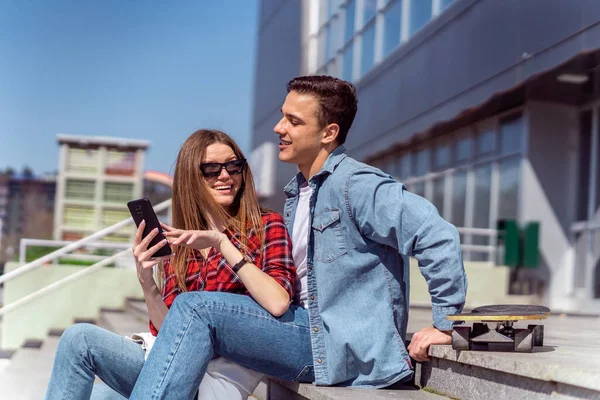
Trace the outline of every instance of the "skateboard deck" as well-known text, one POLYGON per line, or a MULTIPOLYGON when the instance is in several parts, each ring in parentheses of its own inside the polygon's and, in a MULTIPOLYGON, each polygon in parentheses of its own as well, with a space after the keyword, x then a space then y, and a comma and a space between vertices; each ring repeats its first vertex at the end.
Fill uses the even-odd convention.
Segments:
POLYGON ((470 312, 445 316, 447 320, 458 321, 482 321, 474 323, 472 327, 468 326, 455 326, 452 333, 452 347, 456 350, 481 350, 527 352, 532 352, 535 346, 543 346, 544 325, 528 325, 526 329, 520 329, 513 326, 515 322, 525 320, 543 320, 550 314, 550 309, 543 306, 521 305, 489 305, 475 308, 470 312), (497 323, 496 328, 490 329, 486 323, 493 322, 497 323))

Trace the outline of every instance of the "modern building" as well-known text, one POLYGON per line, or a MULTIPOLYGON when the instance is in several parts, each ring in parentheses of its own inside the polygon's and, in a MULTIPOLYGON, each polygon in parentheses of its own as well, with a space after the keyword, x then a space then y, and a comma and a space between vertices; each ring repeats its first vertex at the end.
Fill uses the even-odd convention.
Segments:
MULTIPOLYGON (((76 240, 130 217, 126 204, 130 200, 141 197, 143 190, 143 169, 145 152, 149 145, 149 141, 107 137, 58 134, 57 139, 60 147, 59 170, 57 180, 54 226, 54 240, 76 240)), ((120 231, 107 236, 105 240, 120 242, 130 242, 135 231, 127 226, 120 231)))
POLYGON ((36 177, 32 175, 6 175, 0 178, 0 214, 2 230, 0 234, 0 261, 11 261, 18 255, 19 243, 22 237, 45 239, 51 239, 53 231, 53 219, 56 184, 56 178, 51 175, 40 177, 36 177))
MULTIPOLYGON (((254 106, 253 149, 277 140, 272 129, 279 119, 287 82, 296 75, 327 74, 353 81, 359 93, 359 111, 345 146, 351 156, 379 167, 406 184, 409 189, 431 200, 445 218, 461 228, 495 229, 498 219, 515 218, 521 223, 540 221, 539 268, 519 272, 518 280, 530 282, 525 291, 542 294, 544 303, 555 309, 576 312, 597 312, 600 308, 600 136, 598 132, 600 95, 600 2, 552 0, 504 1, 484 0, 262 0, 260 9, 254 106)), ((464 232, 462 237, 465 261, 489 261, 494 254, 468 250, 496 246, 493 238, 464 232)), ((264 202, 273 209, 282 209, 284 196, 281 190, 296 171, 295 166, 279 164, 274 181, 277 191, 264 202)))

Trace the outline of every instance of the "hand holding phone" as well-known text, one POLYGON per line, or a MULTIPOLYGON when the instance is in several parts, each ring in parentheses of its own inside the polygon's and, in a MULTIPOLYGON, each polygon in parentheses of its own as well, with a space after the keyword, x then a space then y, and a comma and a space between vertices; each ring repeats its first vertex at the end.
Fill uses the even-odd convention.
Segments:
POLYGON ((155 246, 159 249, 153 253, 150 257, 165 257, 172 254, 170 246, 165 241, 162 228, 150 201, 146 197, 128 202, 127 205, 129 210, 138 229, 140 229, 140 224, 145 221, 143 228, 142 241, 157 228, 157 232, 147 245, 148 250, 149 249, 155 246), (158 248, 161 243, 162 247, 158 248))

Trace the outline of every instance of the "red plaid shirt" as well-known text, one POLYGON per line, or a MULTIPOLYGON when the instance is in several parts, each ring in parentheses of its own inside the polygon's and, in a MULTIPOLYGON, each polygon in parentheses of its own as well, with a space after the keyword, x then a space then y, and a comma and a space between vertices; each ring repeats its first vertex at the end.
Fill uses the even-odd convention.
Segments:
MULTIPOLYGON (((247 245, 248 253, 241 252, 240 233, 231 234, 227 233, 229 239, 247 259, 278 282, 288 293, 291 300, 294 295, 294 284, 296 272, 292 257, 291 241, 282 217, 278 214, 273 212, 266 212, 261 215, 265 230, 264 239, 264 250, 260 253, 260 241, 252 228, 249 232, 247 245)), ((188 262, 186 284, 188 291, 218 291, 249 295, 244 285, 236 274, 232 271, 231 266, 216 249, 211 248, 207 258, 203 258, 198 251, 194 251, 193 256, 188 262)), ((167 261, 164 270, 162 295, 166 305, 169 309, 175 298, 181 291, 177 284, 174 272, 167 261)), ((152 333, 155 337, 158 332, 150 320, 149 326, 152 333)))

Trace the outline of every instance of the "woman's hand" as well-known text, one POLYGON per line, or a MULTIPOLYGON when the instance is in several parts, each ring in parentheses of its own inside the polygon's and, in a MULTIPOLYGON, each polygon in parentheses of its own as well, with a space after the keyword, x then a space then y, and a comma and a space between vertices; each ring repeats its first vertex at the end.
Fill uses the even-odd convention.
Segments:
POLYGON ((132 249, 135 261, 138 279, 142 285, 151 282, 153 279, 153 271, 152 267, 159 262, 169 259, 172 255, 161 257, 151 257, 154 253, 167 244, 167 240, 164 240, 149 248, 148 247, 149 244, 158 233, 158 228, 153 230, 142 240, 143 233, 145 225, 145 221, 142 221, 137 229, 132 249))
POLYGON ((192 249, 200 250, 213 247, 220 251, 220 245, 226 236, 220 232, 212 230, 186 230, 176 229, 161 222, 161 225, 165 231, 164 234, 170 243, 174 245, 181 246, 192 249))

